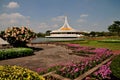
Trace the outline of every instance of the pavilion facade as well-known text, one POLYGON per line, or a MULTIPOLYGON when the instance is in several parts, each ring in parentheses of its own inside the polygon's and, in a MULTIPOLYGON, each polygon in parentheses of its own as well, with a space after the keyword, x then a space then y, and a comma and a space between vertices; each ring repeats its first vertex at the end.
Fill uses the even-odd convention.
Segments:
POLYGON ((51 38, 77 38, 83 36, 82 34, 83 33, 79 31, 74 29, 68 24, 67 17, 65 17, 65 21, 63 26, 57 30, 54 30, 50 32, 50 36, 46 36, 46 37, 51 38))

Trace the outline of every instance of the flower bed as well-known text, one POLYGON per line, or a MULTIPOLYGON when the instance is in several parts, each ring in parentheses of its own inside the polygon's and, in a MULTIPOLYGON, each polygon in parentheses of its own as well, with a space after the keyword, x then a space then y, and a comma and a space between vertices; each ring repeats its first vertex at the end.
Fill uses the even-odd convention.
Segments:
POLYGON ((5 66, 0 66, 0 80, 46 80, 44 78, 35 72, 28 69, 17 66, 11 66, 7 65, 5 66))
POLYGON ((70 54, 74 54, 82 56, 88 54, 99 54, 108 52, 112 52, 108 49, 104 48, 95 48, 91 47, 81 46, 77 44, 67 44, 68 48, 73 50, 73 53, 70 54))
POLYGON ((81 75, 92 68, 99 64, 108 58, 112 55, 112 51, 108 49, 102 48, 95 48, 87 47, 83 47, 77 44, 68 44, 68 46, 67 44, 68 48, 73 49, 73 51, 78 50, 78 49, 84 51, 84 53, 88 52, 92 52, 95 54, 93 56, 87 57, 77 63, 74 63, 72 62, 66 65, 67 64, 63 64, 59 69, 53 69, 57 71, 56 72, 55 74, 57 74, 66 78, 73 79, 74 79, 81 75))
POLYGON ((84 73, 90 69, 94 67, 106 59, 111 56, 111 52, 110 54, 106 53, 106 55, 104 55, 98 54, 90 58, 86 59, 85 59, 79 63, 74 63, 67 65, 63 67, 59 70, 58 69, 57 74, 59 74, 63 76, 71 79, 75 79, 76 78, 80 75, 84 73))
POLYGON ((108 62, 100 67, 99 69, 90 75, 85 78, 85 80, 89 80, 93 79, 95 80, 99 80, 108 79, 106 80, 110 79, 110 76, 112 72, 111 73, 110 67, 111 61, 108 62))
POLYGON ((29 48, 13 48, 9 49, 1 49, 0 52, 0 60, 12 58, 21 57, 26 56, 33 55, 33 50, 29 48))
POLYGON ((120 55, 115 57, 112 59, 112 60, 103 65, 98 69, 90 75, 85 78, 84 80, 120 80, 119 74, 120 76, 119 72, 120 74, 119 70, 120 71, 119 69, 120 65, 119 67, 120 63, 119 65, 120 59, 120 55), (112 62, 112 63, 111 64, 111 62, 112 62))

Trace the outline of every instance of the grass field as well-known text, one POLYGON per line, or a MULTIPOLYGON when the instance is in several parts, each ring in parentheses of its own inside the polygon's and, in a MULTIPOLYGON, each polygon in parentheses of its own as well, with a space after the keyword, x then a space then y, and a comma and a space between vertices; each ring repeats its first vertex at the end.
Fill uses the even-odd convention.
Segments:
MULTIPOLYGON (((113 43, 115 42, 110 43, 106 42, 107 43, 103 42, 99 42, 98 40, 94 39, 86 39, 88 40, 80 41, 68 41, 66 42, 72 43, 76 43, 81 45, 82 46, 89 46, 103 48, 107 48, 113 50, 120 50, 120 42, 118 43, 113 43)), ((104 39, 105 39, 105 38, 104 37, 104 39)), ((106 37, 106 39, 107 39, 107 38, 106 37)))

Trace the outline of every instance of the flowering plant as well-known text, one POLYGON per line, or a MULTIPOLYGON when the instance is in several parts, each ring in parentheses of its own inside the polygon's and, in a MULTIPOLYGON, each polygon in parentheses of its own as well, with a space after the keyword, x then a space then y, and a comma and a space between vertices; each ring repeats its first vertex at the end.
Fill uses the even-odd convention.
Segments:
POLYGON ((72 63, 68 65, 66 65, 59 70, 58 69, 57 74, 59 74, 65 77, 67 77, 73 79, 77 78, 77 77, 90 69, 94 67, 98 64, 102 62, 104 60, 106 60, 104 59, 110 56, 109 54, 108 56, 102 55, 96 55, 90 58, 86 58, 81 61, 82 62, 76 63, 72 63))
POLYGON ((90 79, 99 80, 104 80, 102 79, 108 80, 112 77, 109 76, 112 74, 112 70, 111 72, 110 67, 111 61, 108 62, 100 67, 99 69, 92 74, 86 77, 85 80, 92 80, 90 79))
POLYGON ((94 75, 95 76, 97 77, 95 78, 102 79, 110 79, 110 74, 112 73, 110 69, 110 67, 109 67, 111 62, 109 62, 105 65, 102 65, 97 71, 93 73, 94 75))
MULTIPOLYGON (((94 55, 84 59, 78 63, 72 63, 68 65, 66 65, 59 70, 58 69, 57 74, 59 74, 65 77, 67 77, 73 79, 77 78, 77 77, 90 69, 100 63, 104 60, 112 55, 112 54, 111 50, 103 48, 93 48, 95 49, 88 47, 82 47, 74 44, 70 44, 72 45, 68 45, 73 48, 72 46, 74 46, 74 48, 76 48, 75 47, 80 49, 78 50, 82 50, 86 52, 86 51, 90 52, 89 51, 96 53, 94 55)), ((73 49, 75 50, 76 50, 76 49, 73 49)))
POLYGON ((32 40, 32 39, 36 37, 36 35, 32 30, 27 28, 28 27, 22 27, 24 26, 20 27, 13 27, 6 29, 2 35, 4 39, 8 41, 11 45, 16 46, 14 47, 26 46, 26 42, 27 43, 32 40))
MULTIPOLYGON (((94 55, 87 57, 85 57, 85 58, 81 60, 80 58, 79 61, 80 62, 74 63, 76 62, 71 62, 67 63, 67 64, 63 62, 62 66, 56 69, 54 67, 54 70, 56 70, 56 73, 64 77, 71 78, 69 79, 74 79, 78 77, 80 75, 84 73, 90 69, 94 67, 98 64, 100 63, 112 55, 112 51, 108 49, 104 48, 95 48, 87 47, 83 47, 77 44, 68 44, 68 46, 67 44, 68 48, 70 48, 74 50, 78 50, 76 49, 82 50, 86 52, 86 51, 89 52, 93 52, 94 54, 94 55)), ((38 69, 38 72, 44 72, 40 69, 38 69)), ((46 73, 46 70, 45 71, 46 73)))

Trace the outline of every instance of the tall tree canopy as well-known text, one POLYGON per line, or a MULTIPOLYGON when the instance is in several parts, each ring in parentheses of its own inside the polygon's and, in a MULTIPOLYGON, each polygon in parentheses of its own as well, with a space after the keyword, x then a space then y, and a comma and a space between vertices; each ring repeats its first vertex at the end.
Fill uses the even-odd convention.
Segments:
POLYGON ((120 21, 114 21, 114 23, 108 27, 108 30, 111 32, 116 32, 120 37, 120 21))

